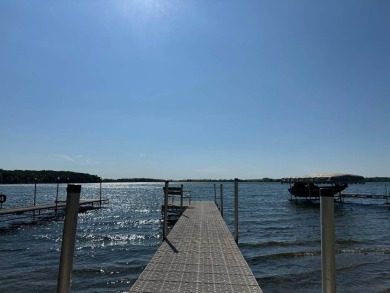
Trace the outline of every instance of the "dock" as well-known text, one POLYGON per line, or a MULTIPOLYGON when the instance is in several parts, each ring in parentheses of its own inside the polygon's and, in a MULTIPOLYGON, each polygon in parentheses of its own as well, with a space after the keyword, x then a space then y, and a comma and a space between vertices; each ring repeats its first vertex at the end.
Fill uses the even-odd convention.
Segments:
POLYGON ((243 257, 216 205, 213 201, 194 201, 185 210, 147 266, 129 292, 262 292, 262 291, 247 263, 243 257))
POLYGON ((386 200, 390 199, 390 195, 382 194, 370 194, 346 193, 341 193, 341 197, 350 198, 359 198, 376 199, 386 199, 386 200))
MULTIPOLYGON (((51 204, 39 205, 23 207, 0 209, 0 216, 7 215, 18 215, 23 214, 29 212, 39 212, 46 210, 53 210, 64 209, 66 206, 66 201, 58 201, 57 203, 51 204)), ((84 200, 80 200, 80 208, 91 207, 92 207, 96 204, 103 205, 101 204, 106 204, 108 203, 108 199, 86 199, 84 200)))
POLYGON ((341 193, 339 197, 341 202, 345 201, 344 200, 344 198, 351 198, 370 199, 385 199, 385 204, 387 205, 389 204, 390 196, 390 195, 384 194, 370 194, 352 193, 341 193))

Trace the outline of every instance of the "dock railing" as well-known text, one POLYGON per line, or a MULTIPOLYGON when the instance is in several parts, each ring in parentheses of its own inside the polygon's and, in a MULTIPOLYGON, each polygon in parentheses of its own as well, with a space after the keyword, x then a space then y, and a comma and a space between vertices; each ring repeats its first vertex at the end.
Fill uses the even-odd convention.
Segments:
MULTIPOLYGON (((60 178, 58 178, 55 188, 53 202, 50 201, 45 203, 51 197, 46 194, 51 193, 46 187, 45 193, 39 190, 39 185, 36 180, 32 186, 33 187, 32 196, 32 203, 28 205, 16 206, 12 201, 13 197, 22 196, 26 198, 25 202, 30 199, 31 194, 30 192, 18 193, 14 192, 7 195, 0 193, 0 202, 1 204, 2 195, 11 203, 11 207, 7 208, 2 207, 0 210, 0 222, 6 222, 30 217, 30 214, 35 221, 43 214, 46 218, 47 216, 55 218, 64 214, 66 203, 66 199, 60 198, 60 178), (51 214, 52 210, 55 213, 51 214), (45 196, 39 196, 43 194, 45 196)), ((102 205, 109 203, 109 199, 102 198, 102 187, 100 183, 99 199, 80 199, 80 211, 84 211, 89 209, 102 208, 102 205)))
MULTIPOLYGON (((162 222, 163 240, 167 238, 168 232, 168 223, 176 222, 171 218, 175 217, 176 221, 183 212, 184 212, 185 208, 183 201, 184 199, 188 199, 188 206, 191 206, 192 194, 189 190, 185 191, 183 185, 181 185, 178 187, 169 186, 169 181, 165 181, 165 184, 163 188, 164 194, 164 199, 163 204, 161 208, 162 216, 162 222), (176 198, 180 198, 180 206, 174 205, 176 198)), ((238 185, 239 179, 235 177, 234 182, 234 240, 238 245, 238 185)), ((214 184, 214 202, 220 212, 223 218, 224 213, 223 194, 223 186, 224 185, 220 184, 220 190, 219 203, 218 200, 216 184, 214 184)))
POLYGON ((188 205, 191 205, 192 196, 190 191, 185 191, 182 184, 180 187, 175 187, 169 186, 169 182, 167 180, 163 188, 164 194, 164 203, 162 207, 163 217, 163 239, 165 239, 168 234, 168 229, 169 213, 174 213, 177 217, 181 215, 185 209, 184 202, 183 202, 186 198, 188 201, 188 205), (178 207, 174 204, 176 199, 179 199, 181 205, 178 207), (171 199, 171 205, 169 205, 169 199, 171 199))

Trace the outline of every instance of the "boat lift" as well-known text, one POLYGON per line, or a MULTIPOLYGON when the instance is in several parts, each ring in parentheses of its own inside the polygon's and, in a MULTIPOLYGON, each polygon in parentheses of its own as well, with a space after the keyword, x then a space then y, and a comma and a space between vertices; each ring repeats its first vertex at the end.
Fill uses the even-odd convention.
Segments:
POLYGON ((341 191, 348 187, 349 184, 364 184, 365 181, 363 176, 349 174, 335 173, 321 173, 317 174, 314 174, 297 177, 283 178, 280 183, 290 183, 289 193, 290 191, 290 201, 294 195, 296 200, 298 196, 307 200, 318 199, 320 198, 319 189, 322 188, 330 188, 333 192, 333 196, 338 193, 339 197, 339 201, 342 202, 342 195, 341 191))
POLYGON ((299 177, 283 178, 281 183, 289 183, 290 185, 289 191, 291 196, 291 201, 293 194, 296 197, 315 198, 320 199, 320 214, 321 236, 321 260, 322 282, 322 292, 336 292, 336 269, 335 246, 334 206, 334 197, 336 193, 340 193, 340 201, 341 199, 341 190, 343 190, 350 184, 364 184, 364 177, 356 175, 335 173, 330 174, 316 174, 299 177))

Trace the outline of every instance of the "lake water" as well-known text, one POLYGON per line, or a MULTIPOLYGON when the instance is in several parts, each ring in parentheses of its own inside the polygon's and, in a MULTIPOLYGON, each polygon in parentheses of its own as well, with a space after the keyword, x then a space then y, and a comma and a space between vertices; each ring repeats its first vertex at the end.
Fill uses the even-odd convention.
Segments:
MULTIPOLYGON (((102 209, 79 213, 72 281, 72 292, 126 292, 136 280, 160 245, 162 240, 160 221, 160 206, 163 200, 163 183, 103 183, 101 194, 111 202, 102 209)), ((239 247, 264 292, 321 292, 320 212, 319 205, 289 202, 288 185, 277 183, 239 183, 239 247)), ((346 203, 335 205, 337 292, 390 292, 390 209, 383 204, 386 200, 346 199, 346 203)), ((11 220, 7 217, 0 218, 0 292, 56 292, 56 287, 61 245, 63 218, 54 219, 46 214, 39 217, 11 220)), ((0 185, 0 193, 7 194, 7 201, 3 204, 4 208, 33 205, 34 185, 0 185)), ((184 189, 192 191, 193 198, 201 200, 214 200, 214 183, 184 183, 184 189)), ((233 183, 223 183, 224 195, 224 215, 228 226, 233 232, 233 183)), ((51 203, 55 200, 57 185, 37 185, 37 204, 51 203)), ((363 185, 352 185, 345 191, 378 194, 385 194, 385 183, 367 183, 363 185)), ((99 198, 99 184, 82 184, 81 198, 99 198)), ((59 185, 59 199, 66 199, 65 185, 59 185)), ((218 196, 220 182, 216 184, 218 196)))

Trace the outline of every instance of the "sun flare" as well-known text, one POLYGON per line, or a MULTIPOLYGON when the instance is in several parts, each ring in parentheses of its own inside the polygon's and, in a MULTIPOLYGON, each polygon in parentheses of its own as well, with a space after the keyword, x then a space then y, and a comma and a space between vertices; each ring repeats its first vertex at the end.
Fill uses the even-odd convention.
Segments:
POLYGON ((122 12, 125 16, 131 17, 135 17, 139 19, 142 19, 146 20, 152 18, 166 17, 172 14, 177 6, 175 4, 176 1, 149 0, 136 0, 128 1, 124 0, 120 2, 120 8, 122 12))

